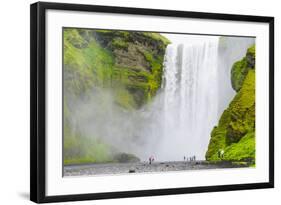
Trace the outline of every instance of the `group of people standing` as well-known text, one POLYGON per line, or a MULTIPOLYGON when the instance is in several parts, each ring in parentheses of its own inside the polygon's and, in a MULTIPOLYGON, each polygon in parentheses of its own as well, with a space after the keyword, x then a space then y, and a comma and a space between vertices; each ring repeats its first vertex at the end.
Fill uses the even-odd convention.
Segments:
MULTIPOLYGON (((183 159, 185 161, 196 161, 196 156, 194 155, 190 157, 184 156, 183 159)), ((218 158, 222 160, 223 160, 224 156, 224 151, 223 149, 219 149, 217 155, 218 153, 218 158)), ((154 156, 152 154, 149 158, 149 164, 152 164, 155 160, 154 156)))
POLYGON ((194 155, 190 157, 188 157, 184 156, 184 161, 196 161, 196 156, 194 155))
MULTIPOLYGON (((188 157, 184 156, 184 161, 196 161, 196 156, 194 155, 190 157, 188 157)), ((155 161, 155 157, 152 155, 151 155, 148 160, 149 162, 149 164, 151 164, 155 161)))

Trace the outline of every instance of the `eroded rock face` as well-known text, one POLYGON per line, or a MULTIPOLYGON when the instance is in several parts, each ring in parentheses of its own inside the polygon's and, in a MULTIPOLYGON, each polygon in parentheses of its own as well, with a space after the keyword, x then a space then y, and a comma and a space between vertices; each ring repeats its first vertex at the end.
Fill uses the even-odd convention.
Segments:
POLYGON ((119 67, 127 68, 131 68, 135 71, 146 71, 151 72, 151 68, 150 63, 146 60, 144 55, 139 51, 138 47, 133 45, 129 44, 127 48, 125 49, 114 49, 113 51, 115 58, 115 65, 119 67))
POLYGON ((254 45, 248 49, 246 56, 242 60, 235 63, 233 68, 237 73, 233 74, 232 79, 235 83, 234 87, 237 91, 236 95, 222 115, 217 126, 212 130, 211 137, 206 155, 206 159, 212 161, 220 160, 218 154, 219 150, 224 150, 224 160, 241 161, 252 161, 254 164, 255 158, 255 68, 255 64, 254 45), (238 71, 241 72, 239 75, 238 71))
POLYGON ((138 108, 140 107, 148 101, 155 95, 161 84, 162 80, 163 63, 166 46, 170 43, 168 40, 159 34, 155 33, 137 32, 115 31, 110 31, 98 30, 92 34, 104 48, 108 50, 112 53, 113 61, 113 81, 114 86, 122 86, 126 88, 129 93, 133 98, 134 103, 133 107, 138 108))

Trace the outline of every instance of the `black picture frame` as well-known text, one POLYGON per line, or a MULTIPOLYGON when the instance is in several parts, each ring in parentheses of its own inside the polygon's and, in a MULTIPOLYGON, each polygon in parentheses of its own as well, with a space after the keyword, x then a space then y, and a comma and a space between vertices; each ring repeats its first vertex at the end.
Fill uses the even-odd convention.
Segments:
POLYGON ((135 197, 161 195, 180 194, 204 192, 211 192, 252 189, 269 188, 274 188, 274 17, 240 15, 209 13, 151 9, 137 8, 117 7, 90 5, 57 3, 39 2, 31 5, 30 10, 30 200, 38 203, 70 201, 85 200, 91 200, 115 198, 135 197), (118 192, 96 193, 67 195, 51 196, 46 196, 46 152, 46 129, 45 125, 46 109, 46 82, 45 77, 46 71, 45 46, 46 28, 46 13, 47 9, 60 10, 94 12, 144 15, 203 19, 225 20, 234 21, 258 22, 267 23, 269 27, 269 111, 269 181, 261 183, 238 184, 232 185, 209 186, 186 188, 175 188, 151 190, 126 191, 118 192))

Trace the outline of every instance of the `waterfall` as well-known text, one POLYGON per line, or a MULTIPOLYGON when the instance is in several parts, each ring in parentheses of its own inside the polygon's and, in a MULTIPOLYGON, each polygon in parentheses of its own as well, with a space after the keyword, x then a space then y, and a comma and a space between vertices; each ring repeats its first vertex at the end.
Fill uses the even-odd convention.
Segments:
POLYGON ((161 142, 158 148, 157 156, 159 160, 182 160, 184 156, 191 156, 195 155, 197 159, 204 159, 208 145, 211 131, 218 121, 218 101, 219 97, 218 90, 219 83, 218 72, 218 37, 197 37, 199 40, 182 41, 185 43, 173 43, 167 46, 164 62, 164 69, 162 89, 162 118, 161 142))

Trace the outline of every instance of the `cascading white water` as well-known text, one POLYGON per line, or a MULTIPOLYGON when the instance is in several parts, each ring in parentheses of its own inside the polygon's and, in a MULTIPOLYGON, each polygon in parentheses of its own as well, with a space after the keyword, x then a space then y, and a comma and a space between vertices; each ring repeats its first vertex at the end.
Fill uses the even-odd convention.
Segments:
POLYGON ((218 120, 218 81, 218 37, 197 37, 197 40, 192 39, 190 40, 186 39, 182 44, 174 43, 167 46, 165 57, 163 83, 162 87, 163 91, 162 127, 161 142, 158 148, 157 154, 158 160, 182 160, 184 156, 196 156, 196 159, 204 159, 210 137, 211 130, 216 124, 218 120))

